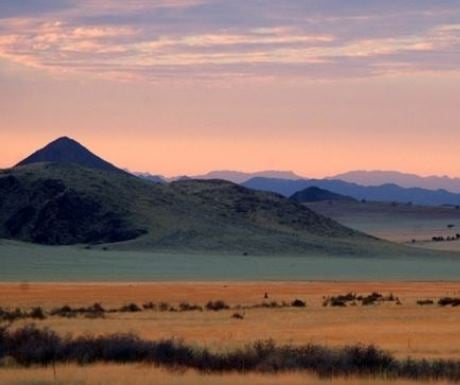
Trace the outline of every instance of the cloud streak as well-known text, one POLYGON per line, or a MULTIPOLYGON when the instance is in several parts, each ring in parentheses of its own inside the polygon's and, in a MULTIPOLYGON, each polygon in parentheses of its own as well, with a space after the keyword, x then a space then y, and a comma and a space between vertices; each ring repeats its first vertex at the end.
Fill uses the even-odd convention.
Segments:
POLYGON ((0 28, 0 59, 53 72, 75 72, 119 80, 146 80, 158 81, 174 79, 266 78, 334 79, 344 77, 365 77, 421 71, 439 72, 454 71, 460 66, 460 25, 455 22, 460 10, 458 6, 448 1, 443 9, 435 7, 435 2, 421 1, 417 11, 419 18, 414 18, 414 9, 398 8, 397 3, 392 1, 376 15, 374 2, 370 0, 368 8, 353 8, 354 0, 347 14, 343 14, 343 7, 325 7, 314 1, 293 1, 283 9, 278 1, 261 2, 236 0, 230 8, 227 2, 216 0, 177 0, 145 1, 137 0, 132 2, 110 1, 89 1, 69 3, 67 7, 53 8, 48 1, 39 15, 28 15, 24 6, 18 8, 16 14, 11 4, 0 28), (239 23, 234 22, 240 12, 252 15, 252 19, 243 17, 239 23), (385 30, 379 31, 379 23, 389 23, 385 30), (197 16, 202 16, 202 22, 197 24, 197 16), (116 14, 120 15, 118 22, 113 20, 116 14))

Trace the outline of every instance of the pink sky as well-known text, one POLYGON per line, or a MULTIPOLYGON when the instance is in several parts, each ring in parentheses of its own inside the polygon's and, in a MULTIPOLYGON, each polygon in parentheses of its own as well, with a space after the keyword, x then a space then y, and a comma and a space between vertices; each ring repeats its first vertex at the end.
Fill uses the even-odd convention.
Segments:
POLYGON ((217 169, 253 171, 266 169, 291 170, 308 177, 327 176, 354 169, 394 169, 426 175, 432 174, 460 176, 458 151, 460 140, 460 24, 460 6, 455 1, 424 1, 417 7, 408 7, 398 1, 369 1, 367 7, 359 7, 362 2, 351 0, 346 6, 337 1, 269 1, 262 10, 254 3, 237 0, 231 3, 219 0, 165 1, 63 2, 60 7, 45 0, 40 8, 1 3, 0 9, 0 141, 4 144, 0 157, 0 167, 9 167, 39 147, 60 136, 71 136, 98 154, 121 167, 163 175, 198 174, 217 169))

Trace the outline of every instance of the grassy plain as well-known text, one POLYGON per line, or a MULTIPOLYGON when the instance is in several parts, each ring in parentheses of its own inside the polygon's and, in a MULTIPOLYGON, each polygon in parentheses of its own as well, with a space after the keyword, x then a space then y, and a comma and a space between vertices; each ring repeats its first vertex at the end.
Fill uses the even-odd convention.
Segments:
MULTIPOLYGON (((460 296, 460 283, 430 282, 397 283, 393 282, 313 282, 298 283, 268 282, 248 283, 221 282, 217 283, 196 283, 100 284, 0 284, 0 305, 7 308, 41 306, 48 310, 66 304, 73 306, 89 305, 98 301, 108 308, 118 307, 131 302, 141 305, 146 302, 166 302, 176 306, 183 301, 203 305, 210 300, 222 299, 231 305, 250 305, 262 303, 267 292, 269 301, 291 301, 297 298, 307 301, 307 308, 251 309, 243 310, 244 320, 231 319, 234 310, 219 311, 163 312, 147 310, 139 313, 110 313, 103 319, 49 317, 36 323, 40 326, 48 326, 60 334, 105 334, 119 332, 133 332, 144 338, 153 339, 176 337, 190 343, 217 349, 223 349, 243 345, 261 339, 272 339, 281 344, 316 344, 334 346, 357 344, 374 344, 392 353, 399 358, 460 358, 460 308, 442 308, 436 305, 422 307, 416 304, 417 299, 437 299, 444 296, 460 296), (386 294, 392 293, 401 299, 402 305, 388 303, 372 306, 349 306, 345 308, 322 307, 323 297, 351 292, 366 294, 374 291, 386 294)), ((13 324, 19 326, 31 321, 25 320, 13 324)))
MULTIPOLYGON (((460 296, 460 282, 247 282, 191 283, 164 282, 160 283, 42 283, 38 284, 0 283, 0 306, 7 308, 41 306, 47 310, 63 305, 80 306, 100 302, 106 307, 117 307, 132 302, 140 304, 150 301, 158 303, 162 301, 175 305, 183 301, 204 305, 209 300, 221 299, 232 305, 251 305, 263 302, 267 292, 269 301, 291 301, 297 298, 307 301, 307 308, 255 309, 244 310, 244 320, 232 319, 233 310, 219 311, 163 312, 148 310, 137 313, 112 313, 101 319, 49 317, 42 321, 34 321, 39 326, 47 326, 63 335, 108 334, 119 332, 133 332, 144 338, 155 339, 175 337, 200 346, 206 346, 214 350, 224 350, 243 345, 259 339, 273 339, 280 344, 316 344, 334 346, 357 344, 375 344, 400 358, 460 358, 460 308, 441 308, 437 305, 422 307, 416 304, 417 299, 437 299, 443 296, 460 296), (392 293, 401 299, 402 305, 386 303, 373 306, 351 306, 344 308, 322 307, 323 297, 351 292, 366 294, 374 291, 386 294, 392 293)), ((366 385, 408 385, 416 382, 398 380, 345 378, 322 379, 302 373, 289 373, 272 375, 248 374, 205 375, 192 371, 171 372, 145 365, 97 365, 87 366, 59 365, 55 368, 27 368, 12 367, 0 369, 0 383, 11 385, 138 385, 157 384, 174 385, 178 384, 229 385, 234 384, 269 385, 273 384, 300 385, 366 385)), ((13 327, 18 327, 31 321, 17 321, 13 327)))
POLYGON ((415 246, 437 250, 443 250, 460 251, 460 241, 438 242, 430 242, 433 236, 453 237, 460 232, 460 210, 453 207, 437 207, 400 204, 393 204, 389 202, 347 202, 340 201, 330 202, 325 201, 305 204, 310 208, 319 213, 334 219, 347 226, 393 242, 412 244, 412 240, 416 240, 415 246))
MULTIPOLYGON (((270 375, 254 374, 246 374, 204 375, 193 371, 175 372, 167 371, 144 365, 97 365, 82 367, 71 365, 57 366, 54 373, 53 368, 40 368, 24 369, 20 368, 0 369, 0 378, 2 384, 13 385, 150 385, 154 384, 169 385, 274 385, 282 384, 287 385, 413 385, 415 381, 375 379, 369 378, 362 379, 354 378, 320 379, 316 377, 300 373, 274 374, 270 375)), ((436 385, 447 385, 447 382, 437 382, 436 385)))

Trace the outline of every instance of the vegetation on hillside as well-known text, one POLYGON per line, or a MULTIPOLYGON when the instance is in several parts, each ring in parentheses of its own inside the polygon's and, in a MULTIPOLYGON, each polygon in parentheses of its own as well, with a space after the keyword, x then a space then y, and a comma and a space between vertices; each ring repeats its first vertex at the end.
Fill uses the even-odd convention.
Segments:
POLYGON ((382 253, 393 246, 343 226, 299 204, 276 194, 250 190, 229 182, 214 180, 208 181, 186 180, 164 185, 156 185, 127 174, 109 172, 61 163, 37 163, 0 172, 0 237, 46 244, 93 244, 133 240, 124 247, 141 247, 146 249, 201 251, 230 251, 250 254, 269 253, 360 254, 382 253))

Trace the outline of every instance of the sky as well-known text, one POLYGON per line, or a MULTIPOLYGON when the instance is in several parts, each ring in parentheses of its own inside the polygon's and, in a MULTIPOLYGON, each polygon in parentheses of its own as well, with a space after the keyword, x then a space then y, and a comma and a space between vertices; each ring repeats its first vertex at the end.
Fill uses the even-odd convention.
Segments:
POLYGON ((290 170, 307 177, 329 176, 355 169, 397 170, 425 175, 460 175, 460 0, 150 0, 117 1, 113 0, 0 0, 0 143, 0 167, 12 166, 35 149, 60 136, 70 136, 120 167, 170 176, 201 174, 210 170, 229 169, 246 171, 269 170, 290 170))

